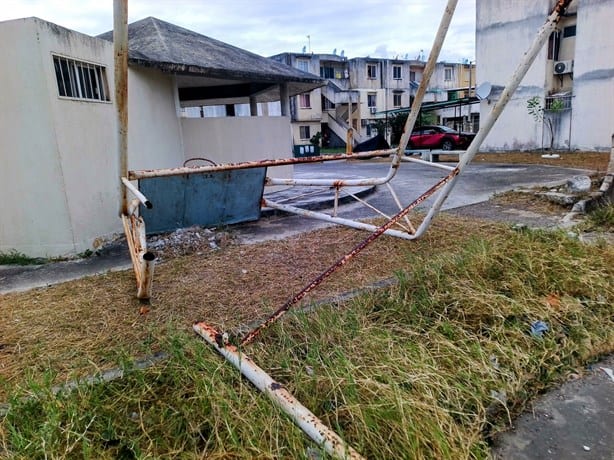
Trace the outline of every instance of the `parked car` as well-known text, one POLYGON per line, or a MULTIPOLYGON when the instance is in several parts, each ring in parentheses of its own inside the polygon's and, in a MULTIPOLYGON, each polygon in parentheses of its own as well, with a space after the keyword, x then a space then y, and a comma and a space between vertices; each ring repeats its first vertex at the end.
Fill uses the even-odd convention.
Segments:
POLYGON ((462 133, 445 126, 439 126, 429 125, 415 128, 412 132, 408 145, 408 149, 440 149, 444 150, 465 149, 471 142, 476 135, 472 133, 462 133))

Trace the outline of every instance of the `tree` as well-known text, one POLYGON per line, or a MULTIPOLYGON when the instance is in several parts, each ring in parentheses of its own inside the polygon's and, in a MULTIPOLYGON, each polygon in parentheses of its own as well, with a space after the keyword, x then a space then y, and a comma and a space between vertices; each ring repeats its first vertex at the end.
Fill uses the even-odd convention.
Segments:
MULTIPOLYGON (((402 136, 409 113, 405 112, 389 116, 388 122, 391 128, 391 145, 398 145, 402 136)), ((416 122, 416 126, 436 124, 437 118, 434 112, 421 112, 416 122)))
MULTIPOLYGON (((550 145, 549 150, 553 150, 554 146, 554 116, 559 113, 564 109, 564 102, 560 99, 552 99, 548 109, 545 108, 539 96, 535 96, 527 100, 527 111, 534 119, 538 123, 540 122, 548 128, 550 139, 550 145)), ((542 151, 543 149, 543 136, 542 138, 542 151)))
POLYGON ((312 136, 309 142, 313 145, 316 146, 320 146, 320 141, 322 137, 322 136, 321 132, 318 131, 317 133, 312 136))

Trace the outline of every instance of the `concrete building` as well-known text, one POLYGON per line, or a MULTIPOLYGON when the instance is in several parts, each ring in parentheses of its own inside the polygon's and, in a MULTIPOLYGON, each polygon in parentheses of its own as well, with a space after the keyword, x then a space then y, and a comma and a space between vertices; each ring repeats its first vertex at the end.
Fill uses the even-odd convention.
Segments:
MULTIPOLYGON (((611 137, 614 130, 614 41, 609 30, 614 14, 614 0, 574 0, 548 43, 540 53, 515 95, 483 144, 483 150, 526 150, 552 146, 556 149, 607 150, 611 148, 611 137), (537 121, 528 113, 527 103, 532 99, 543 109, 544 121, 537 121)), ((477 50, 477 75, 480 82, 489 81, 492 85, 493 91, 487 99, 481 102, 481 113, 484 117, 491 109, 521 58, 554 5, 554 0, 539 2, 528 0, 477 0, 476 44, 477 50)))
MULTIPOLYGON (((385 121, 390 113, 408 110, 423 74, 425 62, 418 60, 374 58, 366 57, 352 58, 331 54, 295 53, 282 53, 271 58, 326 79, 327 85, 310 93, 299 96, 291 104, 294 145, 306 145, 317 131, 322 133, 324 146, 336 147, 345 146, 347 129, 353 127, 353 139, 355 143, 361 142, 377 134, 375 127, 378 121, 385 121)), ((438 63, 425 98, 425 102, 440 102, 457 101, 470 96, 469 86, 475 86, 475 64, 438 63)), ((460 104, 441 104, 437 110, 438 122, 467 130, 477 126, 479 115, 479 107, 466 105, 459 108, 460 104)))
MULTIPOLYGON (((121 231, 121 222, 118 216, 120 190, 116 114, 114 105, 113 56, 112 34, 91 37, 36 18, 27 18, 0 23, 0 41, 12 45, 0 47, 0 98, 2 102, 0 119, 0 252, 18 251, 30 256, 66 256, 94 248, 99 242, 121 231)), ((154 18, 148 18, 129 25, 129 169, 153 169, 179 167, 190 157, 206 157, 218 163, 290 156, 292 147, 288 110, 290 97, 321 86, 321 79, 248 52, 154 18), (184 107, 221 104, 231 113, 235 104, 248 104, 254 116, 260 106, 279 100, 286 113, 277 117, 262 116, 213 118, 186 118, 181 116, 184 107)), ((293 172, 287 167, 280 175, 290 176, 293 172)))

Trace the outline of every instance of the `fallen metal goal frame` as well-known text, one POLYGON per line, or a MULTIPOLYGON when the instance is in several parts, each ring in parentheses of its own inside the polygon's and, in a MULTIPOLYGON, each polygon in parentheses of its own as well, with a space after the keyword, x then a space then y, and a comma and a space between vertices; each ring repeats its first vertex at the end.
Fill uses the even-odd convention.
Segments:
POLYGON ((358 179, 285 179, 267 178, 264 185, 331 187, 335 188, 335 206, 332 214, 305 210, 289 205, 262 199, 263 206, 368 231, 370 235, 309 283, 265 320, 241 337, 231 338, 226 334, 202 322, 196 323, 193 329, 259 389, 270 397, 306 434, 335 458, 362 458, 356 451, 325 425, 278 383, 243 353, 242 348, 256 339, 261 332, 281 317, 333 273, 345 265, 377 238, 384 234, 411 240, 421 237, 439 212, 466 166, 470 163, 561 17, 572 0, 558 0, 553 10, 537 33, 533 41, 470 145, 454 167, 406 157, 404 153, 458 1, 448 0, 445 10, 398 148, 347 155, 269 160, 223 165, 136 171, 127 170, 127 0, 114 0, 114 30, 116 95, 118 111, 120 164, 122 191, 121 215, 135 272, 138 298, 148 300, 151 296, 155 255, 147 250, 145 223, 139 212, 139 204, 149 208, 153 205, 130 181, 159 177, 261 167, 270 167, 293 164, 391 155, 390 169, 385 177, 358 179), (385 184, 400 209, 393 217, 376 210, 388 220, 380 226, 338 217, 336 212, 340 189, 385 184), (390 184, 402 162, 423 164, 445 170, 446 174, 412 202, 403 207, 390 184), (433 194, 436 199, 418 226, 410 221, 408 214, 433 194), (135 197, 128 202, 128 193, 135 197))

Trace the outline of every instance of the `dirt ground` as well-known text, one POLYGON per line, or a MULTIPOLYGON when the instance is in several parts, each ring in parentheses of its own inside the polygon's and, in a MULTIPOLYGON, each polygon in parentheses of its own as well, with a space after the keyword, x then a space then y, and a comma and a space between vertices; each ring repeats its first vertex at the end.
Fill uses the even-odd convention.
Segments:
MULTIPOLYGON (((606 172, 610 156, 610 152, 585 152, 581 151, 567 152, 557 152, 555 153, 561 157, 557 158, 542 158, 542 152, 506 152, 478 153, 473 160, 474 163, 499 163, 522 164, 541 164, 566 167, 578 168, 592 170, 602 173, 606 172)), ((450 156, 440 155, 440 161, 456 161, 456 156, 450 156)))

